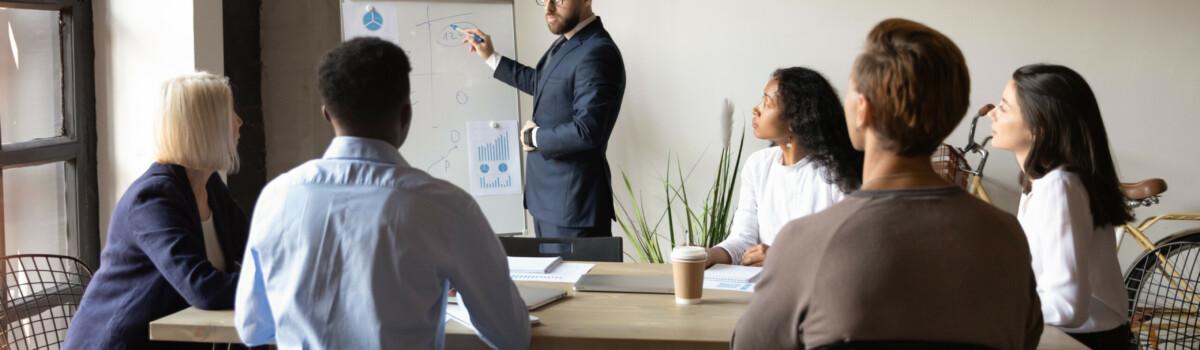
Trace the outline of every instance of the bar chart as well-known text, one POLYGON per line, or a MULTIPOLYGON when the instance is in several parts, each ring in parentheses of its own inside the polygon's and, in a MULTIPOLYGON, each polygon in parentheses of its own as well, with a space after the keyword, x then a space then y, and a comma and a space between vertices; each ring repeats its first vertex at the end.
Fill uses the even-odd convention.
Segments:
POLYGON ((487 144, 477 146, 477 151, 478 161, 481 163, 493 161, 502 162, 507 162, 510 156, 509 151, 509 136, 506 134, 500 134, 495 140, 487 144))
POLYGON ((519 194, 521 190, 518 145, 516 141, 517 126, 515 121, 503 121, 495 123, 479 122, 469 123, 468 132, 471 173, 470 193, 477 196, 519 194))

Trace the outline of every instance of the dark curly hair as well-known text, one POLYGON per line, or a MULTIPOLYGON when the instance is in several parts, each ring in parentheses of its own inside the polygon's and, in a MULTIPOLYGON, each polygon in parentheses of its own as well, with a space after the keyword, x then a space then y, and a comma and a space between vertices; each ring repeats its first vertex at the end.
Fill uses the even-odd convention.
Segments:
POLYGON ((776 70, 772 75, 772 79, 778 81, 778 93, 783 109, 783 117, 787 120, 790 133, 795 136, 795 142, 806 151, 807 155, 823 169, 827 181, 838 186, 841 191, 848 193, 858 189, 862 181, 863 153, 854 149, 849 136, 841 102, 833 87, 821 74, 803 67, 793 67, 776 70))
POLYGON ((364 37, 353 39, 343 43, 325 54, 319 66, 318 87, 326 108, 339 119, 355 122, 371 122, 397 110, 408 103, 410 91, 409 75, 411 67, 408 57, 400 47, 390 42, 378 38, 364 37))

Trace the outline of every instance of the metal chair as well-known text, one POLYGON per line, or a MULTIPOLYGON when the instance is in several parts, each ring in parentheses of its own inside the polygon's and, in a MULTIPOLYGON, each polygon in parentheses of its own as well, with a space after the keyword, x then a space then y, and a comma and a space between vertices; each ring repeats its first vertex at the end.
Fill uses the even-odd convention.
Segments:
POLYGON ((622 237, 580 238, 572 239, 550 238, 500 237, 501 242, 508 256, 523 257, 546 257, 561 256, 563 260, 574 261, 623 262, 622 237))
POLYGON ((4 283, 0 288, 3 293, 0 302, 0 334, 4 341, 3 349, 58 349, 65 340, 66 331, 79 305, 85 290, 92 277, 92 271, 80 260, 67 256, 36 254, 6 256, 0 270, 4 283))
POLYGON ((1195 349, 1200 347, 1200 296, 1197 292, 1200 288, 1200 244, 1192 242, 1178 242, 1160 246, 1142 255, 1126 274, 1126 285, 1129 295, 1130 324, 1135 344, 1141 349, 1195 349))

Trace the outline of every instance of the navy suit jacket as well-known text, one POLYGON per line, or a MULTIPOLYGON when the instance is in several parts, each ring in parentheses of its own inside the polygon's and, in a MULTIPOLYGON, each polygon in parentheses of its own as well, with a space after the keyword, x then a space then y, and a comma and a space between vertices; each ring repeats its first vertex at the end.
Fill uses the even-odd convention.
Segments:
POLYGON ((121 198, 113 212, 106 243, 101 258, 101 265, 86 290, 80 306, 69 328, 64 349, 111 349, 182 348, 184 344, 148 343, 148 322, 192 306, 202 309, 233 309, 239 266, 247 242, 248 224, 245 215, 232 199, 226 186, 215 173, 207 182, 209 204, 228 273, 217 270, 207 259, 198 209, 183 166, 156 163, 134 182, 121 198))
POLYGON ((503 57, 495 72, 495 78, 534 96, 533 121, 541 127, 537 132, 537 150, 528 154, 526 169, 525 205, 533 217, 542 222, 565 227, 593 227, 614 217, 610 170, 606 156, 607 145, 621 106, 626 83, 623 59, 616 44, 598 18, 562 44, 552 59, 544 54, 535 69, 503 57))

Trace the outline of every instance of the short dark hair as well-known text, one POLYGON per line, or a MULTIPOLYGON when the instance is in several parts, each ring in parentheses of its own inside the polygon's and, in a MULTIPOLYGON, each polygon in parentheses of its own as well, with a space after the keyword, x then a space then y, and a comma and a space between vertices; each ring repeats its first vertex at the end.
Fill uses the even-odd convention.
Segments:
POLYGON ((411 65, 403 49, 392 43, 375 37, 361 37, 344 42, 324 55, 319 67, 319 89, 326 108, 338 119, 353 122, 370 122, 389 114, 393 113, 409 103, 411 65))
POLYGON ((790 133, 796 137, 795 142, 823 169, 826 179, 839 187, 842 192, 853 192, 860 187, 862 179, 863 153, 854 149, 850 139, 840 99, 831 84, 820 73, 801 66, 776 70, 771 76, 779 83, 778 93, 783 110, 782 116, 787 120, 790 133))
POLYGON ((1090 209, 1094 226, 1112 225, 1118 226, 1134 219, 1119 188, 1119 181, 1112 158, 1106 131, 1095 95, 1083 77, 1068 67, 1057 65, 1035 64, 1019 68, 1012 75, 1023 120, 1032 133, 1034 141, 1023 167, 1022 181, 1025 193, 1030 190, 1029 178, 1038 179, 1054 169, 1061 167, 1077 176, 1083 184, 1088 195, 1090 209))
POLYGON ((873 130, 880 136, 884 148, 906 157, 929 156, 957 126, 965 115, 969 104, 970 78, 963 54, 953 41, 941 33, 923 24, 905 19, 887 19, 876 25, 868 35, 863 53, 858 56, 853 68, 853 76, 859 92, 866 98, 874 112, 873 130))

